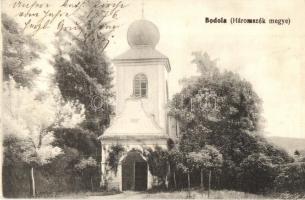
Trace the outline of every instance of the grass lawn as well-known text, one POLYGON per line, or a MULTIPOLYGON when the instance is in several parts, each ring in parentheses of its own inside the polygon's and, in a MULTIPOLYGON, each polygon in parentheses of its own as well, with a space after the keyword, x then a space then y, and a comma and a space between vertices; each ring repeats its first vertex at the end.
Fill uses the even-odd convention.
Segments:
POLYGON ((38 198, 59 198, 68 199, 76 199, 92 197, 98 197, 100 198, 104 196, 115 196, 121 193, 122 192, 112 191, 102 191, 98 192, 84 192, 66 193, 58 193, 42 195, 38 195, 38 198))
MULTIPOLYGON (((208 199, 208 193, 207 191, 201 192, 200 190, 196 190, 193 189, 189 198, 188 191, 173 191, 151 192, 143 192, 125 191, 122 193, 117 194, 113 195, 108 195, 101 197, 104 199, 184 199, 188 198, 195 199, 208 199)), ((266 197, 262 195, 258 195, 241 192, 225 190, 220 190, 222 191, 212 191, 211 190, 209 199, 259 199, 266 198, 266 197)), ((89 199, 94 199, 101 198, 100 196, 94 195, 90 195, 89 199)))
MULTIPOLYGON (((145 194, 147 195, 143 198, 147 198, 170 199, 184 198, 199 199, 208 199, 208 193, 207 191, 201 192, 198 190, 192 190, 189 198, 189 196, 187 191, 164 192, 149 194, 145 194)), ((211 191, 210 194, 209 198, 212 199, 239 199, 248 198, 253 199, 260 198, 264 198, 264 196, 257 195, 234 191, 222 190, 220 191, 211 191)))
MULTIPOLYGON (((168 191, 154 192, 150 191, 142 192, 131 191, 117 192, 113 191, 105 192, 84 192, 65 194, 57 194, 53 196, 48 196, 48 198, 53 197, 53 198, 76 199, 83 199, 81 198, 90 199, 121 199, 208 199, 208 191, 202 191, 198 189, 192 189, 190 197, 187 190, 179 191, 168 191)), ((297 195, 282 193, 284 194, 271 194, 267 196, 261 195, 252 194, 243 192, 227 190, 212 190, 210 193, 209 199, 301 199, 305 197, 305 196, 301 196, 297 195)))

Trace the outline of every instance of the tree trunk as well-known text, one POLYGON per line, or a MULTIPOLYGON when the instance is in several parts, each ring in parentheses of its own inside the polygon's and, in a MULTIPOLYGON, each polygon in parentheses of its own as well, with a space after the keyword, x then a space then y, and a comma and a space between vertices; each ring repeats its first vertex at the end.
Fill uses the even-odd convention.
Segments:
POLYGON ((209 177, 208 190, 208 199, 210 195, 210 193, 211 179, 211 169, 209 172, 209 177))
POLYGON ((201 178, 200 176, 201 180, 200 186, 201 190, 202 196, 204 195, 204 191, 203 180, 203 169, 200 170, 200 174, 201 178))
POLYGON ((93 183, 92 176, 90 178, 91 186, 91 190, 93 193, 93 183))
POLYGON ((200 172, 201 176, 201 182, 200 186, 203 191, 203 170, 202 168, 200 172))
POLYGON ((31 178, 32 192, 32 197, 36 197, 36 193, 35 182, 34 171, 34 167, 31 167, 31 178))
POLYGON ((167 170, 166 177, 166 189, 170 188, 169 187, 169 179, 171 171, 170 165, 168 161, 167 163, 168 171, 167 170))
POLYGON ((175 189, 177 189, 176 175, 175 170, 173 173, 174 183, 175 189))
POLYGON ((189 172, 187 173, 188 179, 188 197, 191 197, 190 190, 190 173, 189 172))

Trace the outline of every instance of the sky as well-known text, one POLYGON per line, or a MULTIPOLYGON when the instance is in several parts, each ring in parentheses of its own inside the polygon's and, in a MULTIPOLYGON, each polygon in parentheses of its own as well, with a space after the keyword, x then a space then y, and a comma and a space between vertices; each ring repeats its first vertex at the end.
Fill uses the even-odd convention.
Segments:
MULTIPOLYGON (((304 24, 305 14, 304 10, 305 0, 297 0, 293 1, 283 0, 266 1, 262 0, 252 1, 248 0, 244 1, 232 0, 223 1, 219 0, 166 0, 144 0, 144 18, 153 22, 158 28, 160 32, 160 41, 156 48, 169 58, 172 70, 169 76, 169 90, 171 95, 180 91, 179 79, 196 74, 196 66, 191 63, 192 58, 191 53, 195 51, 207 52, 212 59, 217 59, 218 67, 223 70, 230 70, 238 73, 244 78, 252 83, 254 89, 263 101, 263 116, 266 120, 265 129, 267 136, 275 136, 305 138, 305 58, 304 54, 305 40, 305 31, 304 24), (229 19, 233 17, 250 18, 262 18, 290 19, 290 25, 265 24, 205 24, 205 17, 213 18, 222 17, 229 19)), ((126 37, 128 27, 133 21, 141 18, 142 8, 142 0, 130 0, 125 2, 130 4, 121 11, 117 23, 121 26, 115 31, 114 36, 106 50, 107 55, 112 58, 123 52, 129 48, 126 37)), ((52 43, 55 37, 53 31, 42 31, 34 37, 46 44, 50 55, 54 50, 52 43)), ((11 9, 12 0, 2 0, 3 11, 6 11, 20 23, 24 23, 24 19, 16 19, 16 10, 11 9)), ((49 65, 46 60, 51 58, 47 53, 38 64, 45 66, 49 65)), ((64 0, 55 0, 54 4, 62 2, 64 0)), ((42 0, 38 2, 49 2, 46 0, 42 0)))

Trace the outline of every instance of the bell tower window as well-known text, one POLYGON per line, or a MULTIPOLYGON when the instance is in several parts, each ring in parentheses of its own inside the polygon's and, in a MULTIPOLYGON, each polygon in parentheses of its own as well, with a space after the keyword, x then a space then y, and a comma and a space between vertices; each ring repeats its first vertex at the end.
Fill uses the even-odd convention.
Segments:
POLYGON ((148 83, 146 75, 142 74, 138 74, 134 77, 133 86, 133 95, 138 98, 144 97, 148 97, 147 96, 148 83))

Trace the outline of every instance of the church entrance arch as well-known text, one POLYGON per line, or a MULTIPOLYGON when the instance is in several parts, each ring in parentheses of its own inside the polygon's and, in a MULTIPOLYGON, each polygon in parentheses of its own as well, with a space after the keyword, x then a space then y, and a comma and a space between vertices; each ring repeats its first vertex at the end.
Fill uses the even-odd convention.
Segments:
POLYGON ((122 190, 131 190, 142 191, 147 190, 147 177, 148 171, 147 162, 142 158, 141 153, 135 150, 132 150, 127 153, 126 157, 122 160, 122 190))

